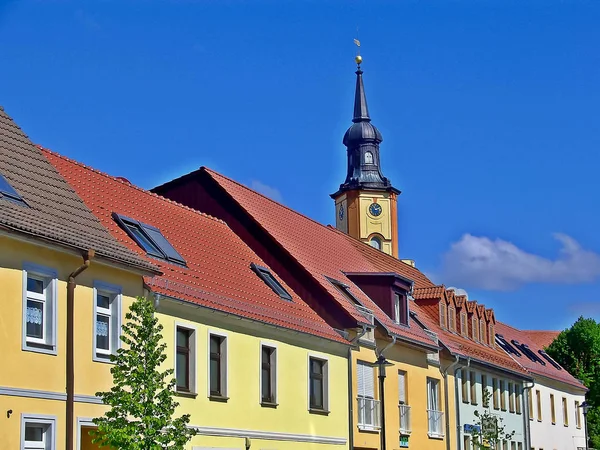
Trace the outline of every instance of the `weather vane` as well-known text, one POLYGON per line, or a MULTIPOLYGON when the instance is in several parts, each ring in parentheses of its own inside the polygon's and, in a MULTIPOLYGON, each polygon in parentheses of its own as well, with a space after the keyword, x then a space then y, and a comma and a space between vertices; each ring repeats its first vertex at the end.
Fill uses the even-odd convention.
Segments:
MULTIPOLYGON (((359 67, 362 61, 362 57, 360 54, 360 42, 356 37, 354 40, 354 43, 357 47, 357 53, 355 57, 355 61, 359 67)), ((358 27, 357 29, 357 35, 358 33, 358 27)))

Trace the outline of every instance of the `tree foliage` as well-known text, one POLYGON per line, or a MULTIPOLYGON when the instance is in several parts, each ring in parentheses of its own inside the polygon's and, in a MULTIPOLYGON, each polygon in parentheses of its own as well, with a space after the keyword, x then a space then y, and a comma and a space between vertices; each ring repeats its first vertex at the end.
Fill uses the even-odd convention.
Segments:
POLYGON ((594 320, 580 317, 571 327, 563 331, 559 335, 545 351, 565 369, 575 377, 581 380, 589 390, 585 398, 590 408, 587 417, 588 424, 589 446, 595 448, 600 448, 600 324, 594 320))
POLYGON ((139 296, 131 306, 126 318, 121 339, 124 344, 110 360, 115 364, 111 369, 113 380, 113 386, 110 391, 96 393, 109 408, 104 416, 93 420, 98 429, 91 432, 94 443, 116 449, 139 450, 161 450, 165 449, 182 450, 191 437, 196 434, 195 430, 187 427, 189 415, 173 418, 178 403, 174 400, 174 386, 173 369, 159 370, 166 357, 165 351, 166 345, 162 340, 162 327, 154 316, 154 309, 151 301, 139 296))
POLYGON ((515 431, 508 432, 503 424, 503 419, 498 415, 492 413, 490 409, 490 403, 491 393, 487 388, 483 390, 483 409, 473 411, 476 418, 475 423, 476 427, 471 432, 472 442, 473 448, 485 450, 501 448, 496 445, 501 441, 510 441, 514 435, 515 431))

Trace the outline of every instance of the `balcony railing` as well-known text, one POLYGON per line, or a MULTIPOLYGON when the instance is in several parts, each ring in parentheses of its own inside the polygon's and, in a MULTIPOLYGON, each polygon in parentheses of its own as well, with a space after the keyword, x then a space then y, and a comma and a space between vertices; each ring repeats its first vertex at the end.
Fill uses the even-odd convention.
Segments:
POLYGON ((358 396, 358 424, 359 428, 365 429, 378 430, 380 427, 380 404, 379 400, 361 396, 358 396))
POLYGON ((367 320, 372 326, 374 323, 374 314, 372 310, 361 305, 355 305, 356 308, 367 320))
POLYGON ((441 411, 427 409, 428 421, 428 435, 431 437, 437 437, 439 438, 444 437, 444 413, 441 411))
POLYGON ((410 411, 410 406, 403 404, 399 404, 399 429, 401 433, 408 434, 411 432, 410 411))

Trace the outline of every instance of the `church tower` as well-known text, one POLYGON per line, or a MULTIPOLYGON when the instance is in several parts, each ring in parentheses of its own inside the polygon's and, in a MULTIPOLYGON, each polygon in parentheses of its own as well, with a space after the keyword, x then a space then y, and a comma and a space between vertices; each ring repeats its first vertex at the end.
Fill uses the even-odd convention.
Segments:
POLYGON ((379 147, 383 139, 381 133, 371 122, 368 110, 361 67, 362 58, 359 54, 356 58, 357 65, 353 123, 344 135, 343 143, 347 148, 347 172, 346 179, 337 192, 331 195, 335 202, 336 214, 336 228, 388 254, 398 257, 398 235, 397 198, 400 193, 382 173, 379 147))

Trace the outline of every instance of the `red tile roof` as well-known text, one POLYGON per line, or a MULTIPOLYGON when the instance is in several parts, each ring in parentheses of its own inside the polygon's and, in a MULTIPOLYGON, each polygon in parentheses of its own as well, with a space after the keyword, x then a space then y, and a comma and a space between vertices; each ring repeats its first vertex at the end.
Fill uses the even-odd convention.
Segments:
POLYGON ((145 278, 146 282, 155 292, 187 301, 206 307, 262 322, 340 342, 347 342, 317 314, 282 281, 283 287, 293 296, 293 302, 283 300, 258 277, 250 267, 251 263, 267 266, 224 222, 90 168, 49 151, 44 151, 45 155, 83 200, 87 206, 116 239, 145 259, 159 266, 163 273, 161 277, 145 278), (118 226, 111 216, 112 211, 157 227, 187 262, 187 268, 150 257, 118 226))
POLYGON ((550 331, 528 330, 523 330, 520 332, 527 334, 530 340, 536 344, 539 348, 543 349, 548 347, 560 333, 560 331, 550 331))
POLYGON ((234 181, 209 169, 201 168, 205 172, 223 188, 233 199, 244 210, 291 255, 293 259, 308 271, 311 275, 348 314, 360 322, 364 322, 364 317, 348 299, 333 285, 325 277, 331 278, 351 286, 351 291, 364 306, 372 310, 376 318, 391 332, 408 340, 430 346, 434 344, 430 337, 416 324, 407 327, 396 324, 366 295, 344 274, 352 272, 393 272, 415 281, 416 286, 429 286, 433 284, 420 272, 411 266, 381 252, 340 232, 334 228, 325 226, 234 181))
MULTIPOLYGON (((513 356, 516 360, 532 373, 540 375, 569 384, 573 386, 585 389, 582 384, 564 369, 559 370, 554 367, 541 356, 539 357, 547 363, 544 365, 532 361, 521 353, 521 357, 513 356)), ((526 344, 535 354, 539 355, 538 351, 544 349, 529 337, 529 331, 522 331, 498 321, 496 324, 496 332, 504 337, 509 343, 513 340, 515 340, 522 344, 526 344)))

